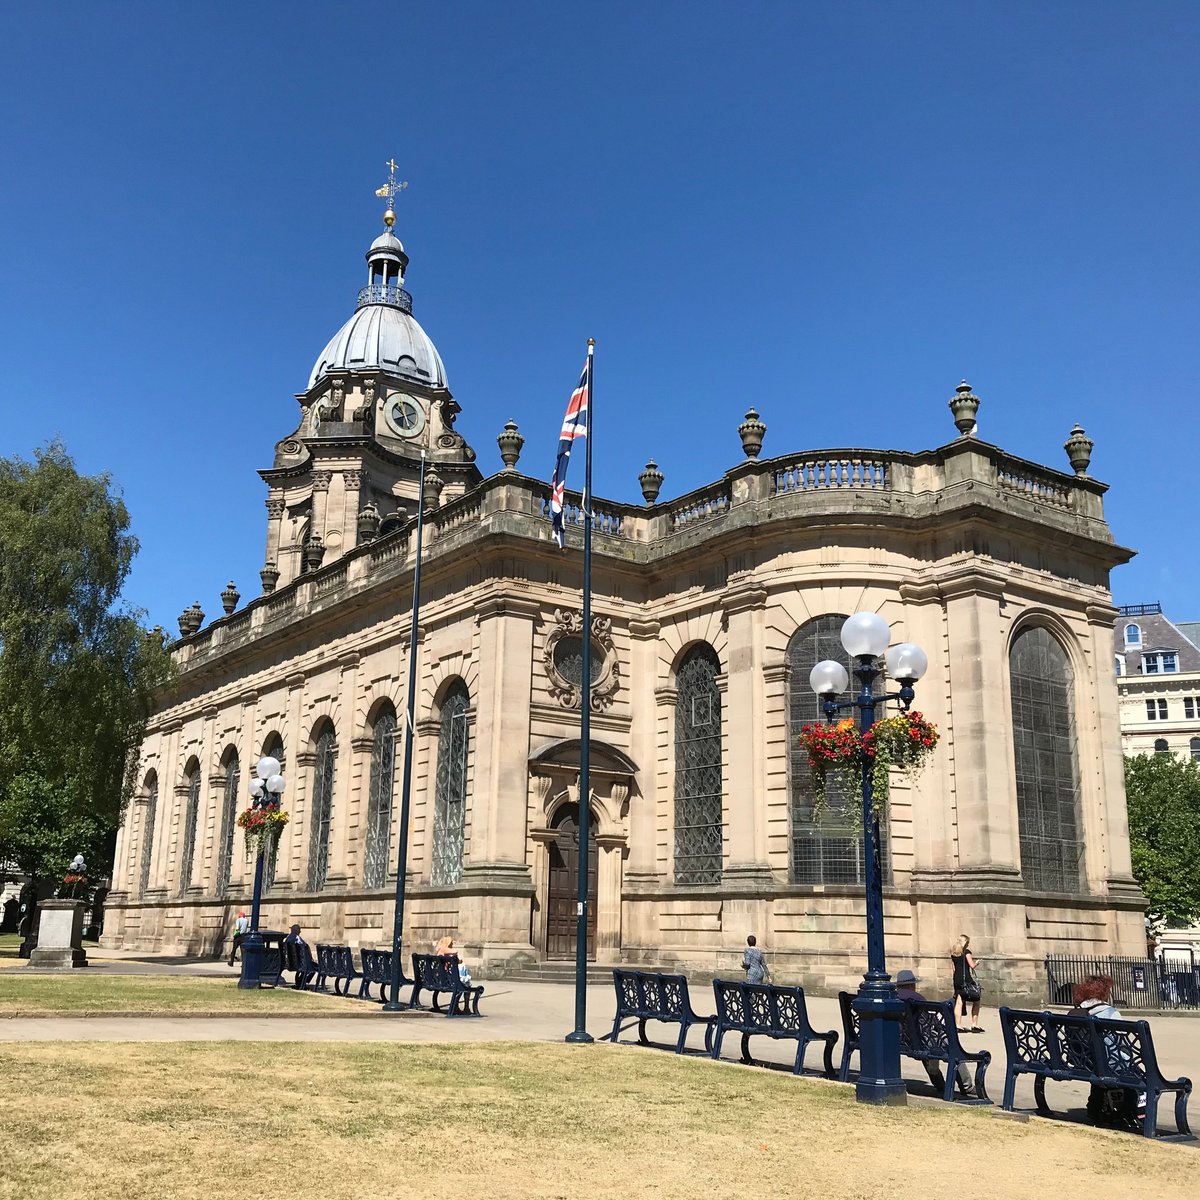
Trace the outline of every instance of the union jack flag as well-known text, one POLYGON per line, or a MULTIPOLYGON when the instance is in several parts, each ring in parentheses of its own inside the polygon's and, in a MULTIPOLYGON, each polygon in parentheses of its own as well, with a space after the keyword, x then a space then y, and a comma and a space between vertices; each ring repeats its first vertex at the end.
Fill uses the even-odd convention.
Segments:
MULTIPOLYGON (((573 442, 587 436, 588 414, 589 376, 592 361, 589 355, 577 386, 569 400, 561 431, 556 462, 551 484, 551 508, 552 530, 560 549, 565 548, 565 537, 563 509, 566 475, 573 442)), ((585 493, 584 504, 586 509, 587 497, 585 493)))

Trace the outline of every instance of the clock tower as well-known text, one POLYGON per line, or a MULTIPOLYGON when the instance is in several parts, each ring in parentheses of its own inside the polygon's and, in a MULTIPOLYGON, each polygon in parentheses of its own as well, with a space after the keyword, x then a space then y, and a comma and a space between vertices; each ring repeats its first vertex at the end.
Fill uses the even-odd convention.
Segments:
POLYGON ((415 515, 424 452, 425 473, 432 473, 425 502, 444 503, 474 487, 481 480, 474 453, 454 427, 460 407, 447 386, 444 364, 431 340, 414 317, 412 295, 403 287, 409 258, 395 232, 394 196, 407 185, 397 182, 392 162, 390 179, 376 194, 388 199, 383 232, 369 247, 367 285, 360 291, 355 312, 329 342, 315 362, 305 391, 297 395, 301 417, 295 430, 276 444, 273 467, 259 472, 269 489, 265 564, 262 573, 265 591, 335 560, 362 541, 387 534, 415 515))

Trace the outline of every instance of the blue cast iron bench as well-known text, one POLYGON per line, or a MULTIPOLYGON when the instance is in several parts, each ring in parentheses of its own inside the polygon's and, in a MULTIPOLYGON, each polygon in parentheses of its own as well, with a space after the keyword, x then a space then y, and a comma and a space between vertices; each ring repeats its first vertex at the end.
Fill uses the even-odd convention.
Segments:
MULTIPOLYGON (((361 981, 359 991, 359 999, 375 1000, 370 990, 373 985, 378 985, 380 990, 378 1000, 387 1004, 392 980, 392 950, 368 949, 363 947, 360 951, 361 965, 361 981)), ((406 976, 402 969, 399 982, 401 988, 415 985, 414 981, 406 976)))
MULTIPOLYGON (((964 1104, 981 1105, 992 1103, 986 1093, 985 1076, 992 1057, 989 1051, 967 1052, 958 1038, 953 1001, 927 1001, 907 1000, 899 1031, 901 1055, 924 1063, 934 1085, 942 1090, 942 1099, 952 1103, 957 1095, 964 1104), (962 1083, 967 1064, 975 1064, 973 1091, 969 1091, 962 1083), (940 1069, 941 1063, 946 1065, 945 1074, 940 1069)), ((851 1055, 860 1049, 860 1017, 853 1009, 854 994, 842 991, 838 996, 845 1038, 838 1078, 845 1083, 848 1079, 851 1055)))
POLYGON ((351 983, 360 976, 354 965, 353 952, 349 946, 341 945, 317 944, 317 971, 316 986, 324 991, 328 980, 332 979, 335 994, 348 996, 351 983))
POLYGON ((824 1075, 833 1078, 832 1055, 839 1036, 836 1031, 821 1032, 814 1029, 808 1017, 803 989, 798 986, 759 984, 715 979, 713 983, 717 1012, 714 1022, 711 1054, 714 1059, 719 1058, 725 1033, 738 1032, 742 1033, 741 1054, 742 1062, 753 1063, 749 1050, 750 1036, 761 1035, 776 1039, 796 1039, 799 1043, 792 1073, 801 1074, 806 1049, 812 1041, 824 1042, 824 1075))
POLYGON ((617 1008, 612 1031, 601 1039, 616 1043, 620 1032, 637 1020, 640 1045, 651 1045, 646 1036, 646 1022, 650 1020, 681 1025, 674 1052, 684 1053, 688 1031, 694 1025, 703 1025, 705 1050, 711 1054, 714 1017, 697 1015, 691 1006, 687 979, 685 975, 613 969, 613 978, 616 994, 617 1008))
POLYGON ((449 996, 445 1016, 481 1016, 479 1002, 484 989, 483 985, 463 984, 459 974, 459 961, 457 955, 448 956, 412 954, 412 962, 415 981, 409 1007, 418 1008, 420 992, 424 989, 431 993, 431 1004, 434 1012, 442 1012, 438 1000, 439 994, 445 993, 449 996))
MULTIPOLYGON (((1045 1099, 1045 1084, 1048 1079, 1088 1083, 1099 1088, 1117 1088, 1146 1094, 1145 1115, 1141 1131, 1146 1138, 1157 1137, 1158 1104, 1162 1094, 1174 1091, 1176 1134, 1163 1135, 1161 1140, 1192 1140, 1186 1109, 1193 1082, 1187 1077, 1167 1081, 1158 1065, 1149 1026, 1145 1020, 1108 1019, 1002 1008, 999 1013, 1008 1059, 1002 1108, 1012 1112, 1017 1078, 1022 1074, 1033 1075, 1037 1111, 1043 1115, 1051 1115, 1045 1099)), ((1096 1117, 1093 1105, 1089 1100, 1089 1116, 1096 1117)))

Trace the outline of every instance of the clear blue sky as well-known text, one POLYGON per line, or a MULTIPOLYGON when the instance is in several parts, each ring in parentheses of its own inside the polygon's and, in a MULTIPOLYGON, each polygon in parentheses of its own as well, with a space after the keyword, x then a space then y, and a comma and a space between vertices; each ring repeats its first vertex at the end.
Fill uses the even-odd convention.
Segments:
POLYGON ((713 480, 742 457, 735 427, 752 403, 768 425, 764 456, 817 447, 931 448, 956 435, 945 403, 963 375, 981 396, 980 435, 1016 454, 1068 470, 1062 443, 1076 420, 1097 440, 1091 472, 1111 484, 1106 510, 1117 540, 1141 553, 1113 577, 1117 603, 1160 600, 1176 618, 1200 618, 1196 540, 1200 199, 1200 5, 1193 3, 658 3, 7 5, 1 14, 3 143, 0 182, 1 453, 26 455, 58 433, 86 472, 109 470, 124 492, 142 545, 128 596, 173 632, 178 611, 197 597, 211 618, 227 579, 256 595, 265 534, 264 486, 255 474, 298 418, 295 398, 325 342, 352 311, 379 218, 383 162, 394 154, 411 185, 398 204, 417 316, 440 349, 462 411, 458 423, 487 473, 501 466, 494 438, 510 416, 528 437, 520 469, 548 479, 560 419, 589 335, 597 339, 596 489, 610 499, 641 500, 635 475, 652 454, 666 474, 665 498, 713 480))

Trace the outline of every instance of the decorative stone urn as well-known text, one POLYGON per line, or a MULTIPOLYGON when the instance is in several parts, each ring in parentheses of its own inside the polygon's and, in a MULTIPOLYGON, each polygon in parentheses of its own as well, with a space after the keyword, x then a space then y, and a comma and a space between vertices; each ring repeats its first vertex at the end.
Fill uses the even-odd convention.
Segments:
POLYGON ((223 608, 225 614, 230 615, 235 610, 240 599, 240 593, 236 587, 235 583, 231 580, 220 594, 223 608))
POLYGON ((304 561, 308 571, 314 571, 320 567, 325 551, 323 540, 319 534, 313 534, 304 546, 304 561))
POLYGON ((262 585, 263 594, 270 594, 275 590, 280 576, 280 572, 274 562, 268 562, 259 572, 262 585))
POLYGON ((742 443, 744 452, 749 459, 757 458, 761 450, 767 426, 759 418, 759 413, 752 407, 747 411, 744 421, 739 425, 738 430, 742 443))
POLYGON ((1064 446, 1071 465, 1077 475, 1082 476, 1086 475, 1094 445, 1094 441, 1088 437, 1085 432, 1079 424, 1075 424, 1064 446))
POLYGON ((972 393, 970 386, 964 378, 957 387, 955 395, 948 403, 953 415, 956 426, 962 436, 973 436, 976 428, 976 416, 980 403, 980 398, 972 393))
POLYGON ((444 482, 440 475, 431 467, 426 473, 424 480, 426 492, 426 510, 430 511, 440 507, 440 499, 444 486, 444 482))
POLYGON ((85 905, 83 901, 72 899, 50 899, 39 902, 39 927, 37 944, 30 954, 29 966, 47 970, 67 970, 88 965, 87 956, 82 947, 83 918, 85 905))
POLYGON ((660 492, 664 478, 663 473, 657 467, 655 461, 651 457, 638 477, 644 499, 647 505, 654 505, 660 492))
POLYGON ((360 510, 357 520, 357 530, 359 543, 366 543, 374 540, 378 535, 380 523, 380 516, 377 508, 372 501, 366 505, 360 510))
POLYGON ((516 423, 511 418, 505 425, 502 432, 496 439, 500 450, 501 457, 505 465, 505 470, 512 471, 519 459, 525 439, 520 433, 516 423))
POLYGON ((204 614, 197 600, 193 605, 183 610, 178 620, 181 637, 187 637, 197 632, 203 623, 204 614))

